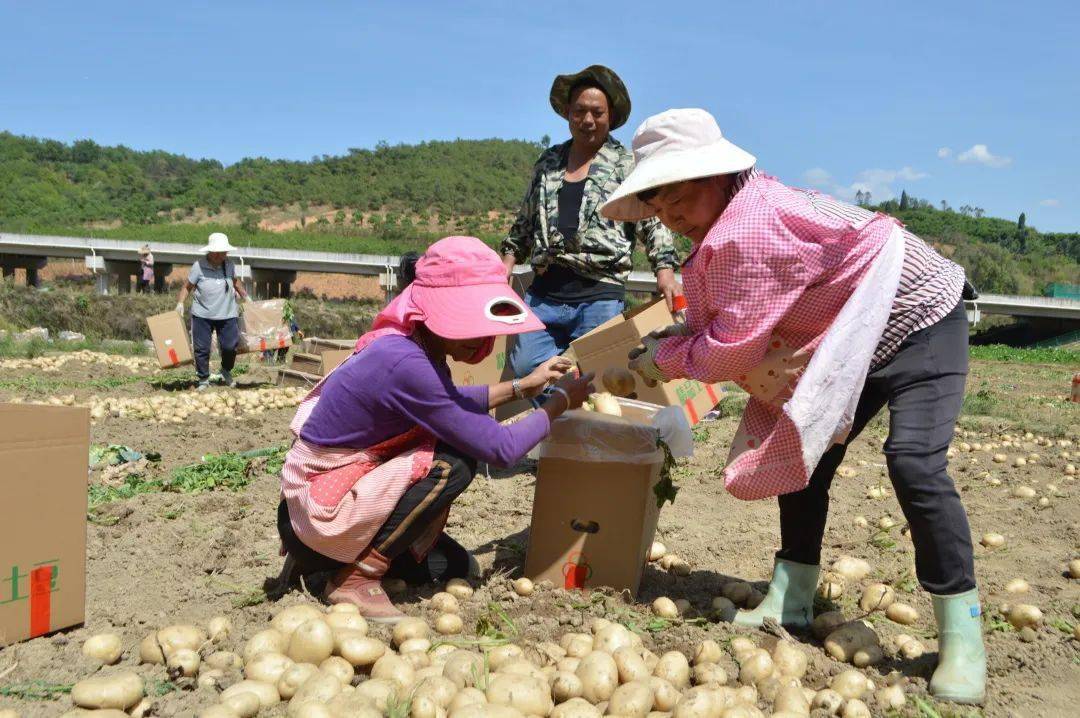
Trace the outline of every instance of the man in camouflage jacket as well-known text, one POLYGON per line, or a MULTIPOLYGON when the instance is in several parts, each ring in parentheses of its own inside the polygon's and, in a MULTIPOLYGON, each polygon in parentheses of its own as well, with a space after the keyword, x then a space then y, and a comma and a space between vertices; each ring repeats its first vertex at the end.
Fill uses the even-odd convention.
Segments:
POLYGON ((546 326, 546 330, 518 336, 509 360, 516 375, 522 378, 545 361, 564 352, 571 342, 621 312, 624 307, 625 284, 632 268, 632 254, 639 238, 657 278, 658 289, 671 307, 674 296, 682 293, 673 273, 679 262, 671 233, 654 218, 638 222, 617 222, 604 219, 598 209, 633 169, 633 154, 608 133, 627 120, 631 104, 624 84, 609 68, 595 65, 579 73, 557 77, 551 91, 551 104, 557 113, 568 119, 572 140, 549 148, 539 158, 519 213, 501 248, 509 273, 515 264, 530 263, 536 276, 524 299, 546 326))

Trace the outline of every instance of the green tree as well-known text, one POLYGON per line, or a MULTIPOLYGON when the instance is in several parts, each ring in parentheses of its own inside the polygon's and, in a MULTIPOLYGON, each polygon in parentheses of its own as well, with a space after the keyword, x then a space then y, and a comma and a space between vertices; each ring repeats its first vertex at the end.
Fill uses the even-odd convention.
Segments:
POLYGON ((902 193, 899 206, 900 211, 906 211, 909 207, 909 198, 905 189, 902 193))
POLYGON ((1022 212, 1019 216, 1017 223, 1018 230, 1024 230, 1026 227, 1026 214, 1022 212))

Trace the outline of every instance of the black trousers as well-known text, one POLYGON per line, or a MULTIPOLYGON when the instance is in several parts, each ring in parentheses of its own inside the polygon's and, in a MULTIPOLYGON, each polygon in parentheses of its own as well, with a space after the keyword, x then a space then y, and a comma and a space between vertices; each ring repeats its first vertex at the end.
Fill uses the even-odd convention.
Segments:
MULTIPOLYGON (((433 463, 428 475, 409 488, 395 507, 390 516, 376 534, 371 545, 391 562, 387 575, 417 584, 467 577, 469 565, 469 553, 443 532, 425 559, 417 561, 408 549, 459 495, 471 484, 476 472, 476 460, 441 442, 436 445, 433 463)), ((294 559, 303 573, 336 570, 345 564, 314 551, 297 537, 290 523, 287 505, 282 501, 278 508, 278 531, 286 550, 294 559)), ((368 547, 356 547, 358 555, 368 547)))
POLYGON ((240 337, 239 318, 234 318, 215 320, 191 316, 191 328, 197 378, 201 381, 208 380, 210 373, 209 369, 212 333, 217 332, 222 371, 231 371, 234 366, 240 337))
POLYGON ((889 434, 884 447, 889 476, 914 540, 917 577, 924 589, 933 594, 952 595, 975 588, 973 551, 968 520, 953 482, 947 473, 947 452, 961 407, 968 368, 968 323, 962 302, 940 322, 907 338, 889 364, 869 374, 856 411, 852 432, 845 444, 833 446, 822 458, 805 489, 778 497, 782 538, 778 558, 814 565, 819 563, 827 514, 830 485, 849 445, 885 404, 890 412, 889 434))

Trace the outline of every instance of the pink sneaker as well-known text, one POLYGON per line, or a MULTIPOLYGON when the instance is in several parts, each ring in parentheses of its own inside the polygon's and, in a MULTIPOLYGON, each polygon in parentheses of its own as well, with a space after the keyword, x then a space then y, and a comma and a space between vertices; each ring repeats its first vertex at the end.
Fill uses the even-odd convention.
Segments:
POLYGON ((367 620, 376 623, 393 624, 405 617, 390 601, 382 586, 380 579, 364 576, 356 565, 350 565, 339 570, 327 584, 324 595, 331 604, 347 602, 357 606, 361 615, 367 620))

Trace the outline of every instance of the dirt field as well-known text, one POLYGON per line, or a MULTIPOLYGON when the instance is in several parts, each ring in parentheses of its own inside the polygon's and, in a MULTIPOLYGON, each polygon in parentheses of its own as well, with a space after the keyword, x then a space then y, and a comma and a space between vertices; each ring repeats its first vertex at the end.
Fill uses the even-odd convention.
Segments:
MULTIPOLYGON (((835 485, 823 561, 846 554, 870 561, 871 579, 888 582, 920 613, 916 625, 903 629, 925 643, 926 655, 914 661, 899 659, 891 640, 902 628, 876 613, 870 617, 886 651, 886 661, 866 671, 880 686, 891 671, 899 671, 909 684, 909 694, 927 699, 926 710, 909 703, 893 716, 1077 716, 1080 703, 1080 642, 1070 636, 1080 614, 1080 582, 1064 575, 1066 562, 1080 556, 1080 491, 1066 464, 1080 464, 1080 405, 1065 401, 1073 367, 975 363, 969 386, 970 398, 951 467, 970 515, 975 541, 991 530, 1005 535, 1005 545, 992 551, 976 544, 976 566, 985 606, 991 694, 982 712, 929 701, 924 691, 937 653, 930 598, 911 580, 912 551, 895 498, 867 498, 875 487, 888 486, 880 450, 886 427, 882 416, 856 442, 835 485), (999 605, 1018 600, 1004 592, 1006 582, 1026 578, 1031 591, 1020 600, 1040 607, 1046 618, 1036 634, 1023 636, 1001 620, 999 605), (963 452, 960 444, 1003 443, 1003 433, 1020 438, 1019 446, 963 452), (1035 498, 1013 498, 1011 491, 1022 484, 1033 488, 1035 498), (1021 437, 1028 431, 1054 439, 1051 447, 1021 437), (1041 457, 1018 469, 1011 460, 1034 453, 1041 457), (891 530, 875 529, 885 516, 897 522, 891 530), (1010 463, 993 463, 992 453, 1008 453, 1010 463), (858 528, 855 517, 864 516, 870 528, 858 528)), ((149 493, 96 506, 88 530, 88 596, 86 626, 0 649, 0 708, 15 708, 23 716, 56 716, 71 708, 63 688, 100 670, 97 662, 80 654, 83 639, 110 630, 123 636, 126 652, 120 664, 143 675, 162 694, 154 699, 154 716, 190 716, 216 701, 216 692, 183 679, 169 682, 162 666, 138 666, 138 641, 161 626, 228 615, 237 629, 226 645, 235 651, 279 609, 309 599, 295 591, 276 602, 264 600, 262 586, 281 567, 273 518, 278 496, 277 478, 263 470, 239 492, 149 493), (33 681, 51 685, 53 699, 24 699, 33 681)), ((495 602, 505 607, 525 642, 552 639, 599 615, 645 625, 649 602, 658 596, 685 597, 704 615, 725 582, 739 577, 764 589, 778 537, 775 502, 741 502, 726 494, 717 476, 736 426, 736 402, 724 402, 732 414, 697 428, 697 455, 677 470, 681 493, 661 514, 658 539, 692 564, 692 574, 681 578, 650 565, 637 601, 601 594, 584 601, 563 591, 542 587, 528 600, 507 592, 505 576, 519 574, 527 544, 534 480, 531 463, 476 479, 452 511, 449 532, 475 553, 485 571, 485 582, 463 607, 467 633, 495 602)), ((106 415, 92 427, 93 444, 121 444, 162 453, 152 475, 164 475, 209 453, 255 449, 286 442, 290 407, 227 418, 194 413, 182 423, 156 424, 130 417, 106 415)), ((178 396, 146 382, 155 372, 73 361, 54 374, 3 364, 0 399, 40 400, 73 394, 77 403, 96 397, 178 396)), ((644 642, 656 652, 677 648, 692 655, 695 644, 707 636, 723 643, 741 632, 765 644, 773 638, 760 631, 736 630, 726 623, 680 621, 645 632, 644 642)), ((818 689, 843 667, 825 656, 818 640, 799 634, 813 659, 804 684, 818 689)), ((258 367, 245 374, 240 389, 214 391, 237 396, 252 392, 267 375, 258 367)), ((404 610, 419 615, 433 586, 400 597, 404 610)), ((850 586, 836 602, 849 618, 857 616, 858 587, 850 586)), ((721 659, 730 676, 738 673, 732 658, 721 659)), ((259 715, 286 715, 284 704, 259 715)), ((94 471, 90 484, 102 482, 102 472, 94 471)))

